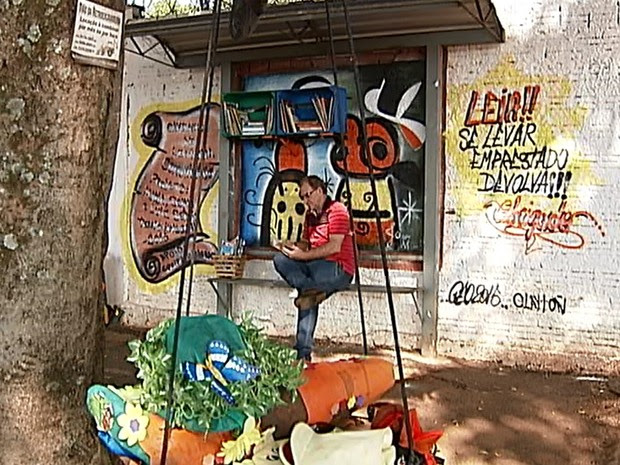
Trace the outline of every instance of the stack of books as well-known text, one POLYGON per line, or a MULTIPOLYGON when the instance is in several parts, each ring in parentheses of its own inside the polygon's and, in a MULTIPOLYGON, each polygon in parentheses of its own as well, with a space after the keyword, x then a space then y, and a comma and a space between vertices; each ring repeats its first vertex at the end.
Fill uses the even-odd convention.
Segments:
POLYGON ((316 96, 312 99, 312 103, 314 107, 323 131, 328 131, 332 126, 332 115, 333 105, 334 99, 316 96))
POLYGON ((279 115, 282 127, 283 133, 312 132, 328 132, 332 126, 332 116, 333 98, 327 98, 315 96, 311 99, 311 103, 295 105, 286 100, 281 100, 279 104, 279 115), (298 117, 295 108, 296 107, 308 106, 311 113, 314 108, 315 119, 302 119, 298 117))
POLYGON ((298 131, 297 126, 298 119, 296 118, 293 106, 290 101, 282 100, 279 104, 279 116, 281 123, 282 131, 286 133, 294 133, 298 131))
POLYGON ((267 105, 266 107, 250 109, 240 109, 238 104, 229 102, 223 102, 225 132, 233 136, 262 136, 272 132, 273 124, 273 112, 272 105, 267 105))
POLYGON ((261 122, 244 121, 241 128, 241 135, 246 136, 259 136, 267 134, 265 128, 265 123, 261 122))
POLYGON ((239 112, 238 105, 231 103, 223 102, 224 122, 225 128, 225 132, 231 135, 241 135, 241 118, 239 112))

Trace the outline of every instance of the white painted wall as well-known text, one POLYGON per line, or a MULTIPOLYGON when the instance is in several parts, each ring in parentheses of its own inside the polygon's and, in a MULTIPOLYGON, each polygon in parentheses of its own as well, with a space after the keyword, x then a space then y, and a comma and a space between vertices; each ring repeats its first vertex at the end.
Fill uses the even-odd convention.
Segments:
MULTIPOLYGON (((584 2, 572 1, 495 0, 500 19, 506 30, 506 43, 499 45, 449 48, 447 73, 448 87, 446 144, 444 260, 440 278, 439 329, 439 352, 467 358, 539 360, 549 356, 563 358, 573 366, 587 360, 618 361, 620 356, 620 313, 615 305, 618 298, 618 197, 620 130, 617 107, 620 96, 619 61, 620 49, 618 4, 605 0, 584 2), (463 128, 472 89, 483 95, 490 90, 500 95, 503 89, 522 89, 524 85, 541 85, 541 90, 532 120, 539 126, 532 136, 536 141, 545 141, 545 129, 552 148, 567 148, 569 156, 567 168, 573 175, 568 186, 565 211, 588 211, 593 218, 578 218, 570 228, 571 234, 539 234, 531 252, 526 254, 525 237, 510 236, 497 230, 486 217, 485 203, 516 198, 514 194, 479 192, 484 183, 480 171, 469 166, 472 151, 458 148, 458 131, 463 128), (458 299, 459 281, 499 290, 502 304, 464 303, 458 299), (565 301, 565 313, 524 309, 519 296, 526 293, 565 301), (560 248, 544 238, 565 243, 578 243, 580 236, 585 240, 579 249, 560 248)), ((557 211, 560 199, 550 200, 543 194, 523 197, 525 207, 557 211)), ((526 170, 513 169, 507 173, 523 174, 526 170)), ((527 151, 527 144, 518 148, 527 151)))

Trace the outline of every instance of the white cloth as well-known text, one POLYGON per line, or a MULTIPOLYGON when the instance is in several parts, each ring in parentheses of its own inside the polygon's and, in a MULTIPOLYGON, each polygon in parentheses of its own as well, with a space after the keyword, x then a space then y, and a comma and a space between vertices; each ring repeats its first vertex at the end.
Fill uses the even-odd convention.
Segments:
MULTIPOLYGON (((304 423, 298 423, 293 429, 290 440, 293 459, 295 465, 332 465, 336 464, 375 465, 392 465, 396 458, 396 452, 392 444, 392 432, 389 427, 384 429, 360 431, 346 431, 323 434, 315 433, 310 426, 304 423)), ((285 460, 280 456, 281 461, 286 464, 285 460)))

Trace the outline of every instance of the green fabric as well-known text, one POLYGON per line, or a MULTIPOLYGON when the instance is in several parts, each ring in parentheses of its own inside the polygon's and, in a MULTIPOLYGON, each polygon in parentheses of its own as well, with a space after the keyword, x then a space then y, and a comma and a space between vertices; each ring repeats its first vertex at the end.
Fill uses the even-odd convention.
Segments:
MULTIPOLYGON (((182 317, 180 323, 180 329, 177 359, 177 366, 183 362, 204 363, 206 356, 206 350, 209 343, 214 340, 225 341, 233 353, 245 350, 246 346, 237 325, 229 319, 216 315, 204 315, 200 316, 182 317)), ((213 420, 210 426, 210 430, 215 432, 226 431, 242 428, 247 415, 238 409, 231 409, 223 416, 213 420)), ((166 347, 167 353, 171 354, 173 350, 175 323, 166 331, 166 347)), ((196 420, 187 420, 184 426, 189 430, 199 432, 205 432, 196 420)), ((165 410, 159 412, 160 416, 166 417, 165 410)))
MULTIPOLYGON (((175 372, 175 391, 173 396, 174 408, 171 421, 172 426, 199 432, 241 430, 248 415, 260 419, 275 406, 282 403, 282 392, 288 392, 295 400, 296 388, 303 383, 301 375, 303 365, 295 362, 295 352, 290 348, 270 340, 248 319, 244 319, 238 326, 231 321, 216 315, 182 317, 179 329, 180 342, 175 372), (212 389, 209 382, 191 382, 183 377, 179 365, 184 362, 204 363, 208 344, 214 340, 221 340, 228 344, 233 353, 260 369, 260 376, 246 382, 232 382, 228 386, 236 402, 231 406, 212 389)), ((122 396, 139 396, 139 401, 145 410, 165 417, 168 404, 169 375, 171 370, 174 335, 174 320, 166 320, 149 330, 143 340, 135 340, 128 343, 130 350, 129 361, 135 364, 141 382, 133 391, 122 396)))
MULTIPOLYGON (((216 315, 205 315, 201 316, 181 317, 177 361, 179 364, 183 362, 204 363, 207 345, 214 340, 221 340, 227 343, 232 352, 236 353, 245 349, 246 347, 239 330, 236 324, 229 319, 216 315)), ((173 350, 175 323, 166 331, 166 347, 167 353, 171 354, 173 350)))

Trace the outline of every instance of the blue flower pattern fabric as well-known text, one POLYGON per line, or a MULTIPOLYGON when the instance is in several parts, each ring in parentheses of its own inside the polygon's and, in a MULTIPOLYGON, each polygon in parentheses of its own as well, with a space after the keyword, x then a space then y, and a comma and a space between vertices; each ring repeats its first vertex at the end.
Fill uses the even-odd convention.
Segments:
POLYGON ((246 361, 236 355, 232 355, 229 347, 225 342, 218 340, 213 340, 208 344, 206 352, 206 358, 204 364, 199 363, 185 362, 181 362, 181 369, 184 377, 190 381, 200 382, 201 381, 210 380, 211 389, 219 395, 227 402, 233 406, 235 400, 227 387, 229 382, 246 382, 255 378, 260 374, 260 369, 250 364, 246 361))

